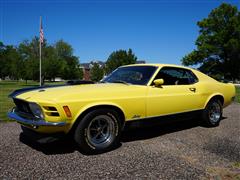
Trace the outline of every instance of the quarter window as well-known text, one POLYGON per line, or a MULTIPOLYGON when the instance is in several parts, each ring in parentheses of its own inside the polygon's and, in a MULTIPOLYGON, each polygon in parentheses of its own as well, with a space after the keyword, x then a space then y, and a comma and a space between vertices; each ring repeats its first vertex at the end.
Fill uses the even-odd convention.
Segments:
POLYGON ((194 75, 192 71, 185 69, 181 68, 169 67, 163 67, 156 76, 155 79, 162 79, 164 80, 164 84, 162 85, 184 85, 193 84, 197 82, 198 80, 196 76, 194 75))

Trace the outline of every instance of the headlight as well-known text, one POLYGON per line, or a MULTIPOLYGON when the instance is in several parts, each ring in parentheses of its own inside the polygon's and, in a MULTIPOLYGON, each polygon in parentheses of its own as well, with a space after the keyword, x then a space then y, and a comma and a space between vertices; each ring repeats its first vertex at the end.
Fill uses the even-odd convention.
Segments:
POLYGON ((31 110, 35 117, 42 119, 44 118, 44 115, 41 108, 38 104, 34 103, 29 103, 29 106, 31 110))

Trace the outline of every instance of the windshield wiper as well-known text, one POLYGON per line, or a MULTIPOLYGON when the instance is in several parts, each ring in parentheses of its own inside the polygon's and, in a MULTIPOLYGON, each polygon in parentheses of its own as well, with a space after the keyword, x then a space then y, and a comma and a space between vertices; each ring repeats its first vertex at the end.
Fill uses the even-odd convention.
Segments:
POLYGON ((121 83, 127 85, 128 85, 130 84, 125 81, 121 80, 115 80, 110 83, 121 83))

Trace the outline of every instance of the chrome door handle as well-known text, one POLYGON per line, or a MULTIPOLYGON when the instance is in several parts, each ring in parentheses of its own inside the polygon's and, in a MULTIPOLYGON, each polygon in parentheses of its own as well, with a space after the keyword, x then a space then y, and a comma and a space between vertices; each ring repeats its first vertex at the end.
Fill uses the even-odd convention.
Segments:
POLYGON ((196 88, 189 88, 190 91, 195 92, 196 92, 196 88))

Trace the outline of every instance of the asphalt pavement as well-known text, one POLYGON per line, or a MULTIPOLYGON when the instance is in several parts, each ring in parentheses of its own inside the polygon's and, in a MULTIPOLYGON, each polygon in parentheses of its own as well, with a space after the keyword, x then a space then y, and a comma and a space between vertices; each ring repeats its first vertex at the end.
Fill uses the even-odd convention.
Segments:
POLYGON ((70 140, 62 140, 50 143, 36 143, 23 135, 19 124, 13 122, 5 123, 0 123, 0 179, 102 179, 214 179, 218 178, 229 179, 240 178, 240 104, 235 103, 224 109, 224 117, 219 127, 213 128, 209 128, 203 127, 197 119, 182 122, 160 125, 154 125, 153 127, 131 128, 124 131, 121 140, 121 145, 112 151, 98 155, 85 155, 78 151, 78 149, 70 140))

